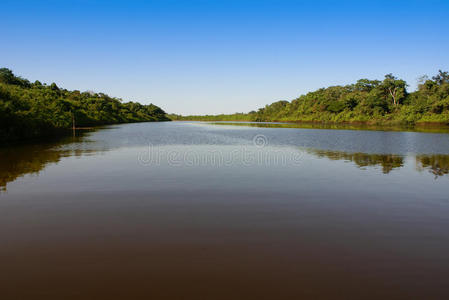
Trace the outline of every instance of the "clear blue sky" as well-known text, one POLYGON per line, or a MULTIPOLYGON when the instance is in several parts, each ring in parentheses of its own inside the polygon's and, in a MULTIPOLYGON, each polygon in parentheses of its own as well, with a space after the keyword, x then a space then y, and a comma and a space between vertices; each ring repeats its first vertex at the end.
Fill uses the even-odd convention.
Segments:
POLYGON ((243 0, 211 1, 38 1, 2 0, 0 7, 0 24, 2 29, 0 51, 0 66, 11 68, 15 73, 33 81, 54 82, 67 89, 92 90, 129 100, 157 104, 170 113, 193 114, 247 112, 278 100, 290 100, 306 92, 331 85, 352 83, 360 78, 380 79, 390 72, 406 80, 414 90, 417 78, 424 74, 433 75, 440 69, 449 70, 449 1, 393 1, 297 1, 267 0, 247 1, 243 0))

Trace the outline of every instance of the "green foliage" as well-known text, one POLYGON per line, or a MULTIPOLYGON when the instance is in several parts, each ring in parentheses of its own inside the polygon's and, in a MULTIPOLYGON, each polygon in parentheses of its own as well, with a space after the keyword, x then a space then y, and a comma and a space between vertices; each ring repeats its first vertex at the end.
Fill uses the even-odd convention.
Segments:
POLYGON ((391 74, 387 74, 385 77, 384 81, 382 83, 381 87, 384 91, 386 97, 392 100, 394 105, 397 105, 401 103, 401 102, 405 97, 407 93, 406 91, 406 87, 407 85, 405 81, 397 78, 391 74))
POLYGON ((171 120, 178 121, 188 120, 191 121, 249 121, 251 117, 256 112, 252 112, 247 114, 242 113, 228 114, 229 115, 224 114, 216 115, 202 115, 184 116, 173 114, 169 114, 168 116, 171 120))
POLYGON ((439 69, 439 73, 435 76, 431 78, 439 85, 441 85, 449 83, 449 74, 448 72, 444 72, 440 70, 439 69))
POLYGON ((60 88, 54 83, 48 86, 37 81, 31 84, 28 80, 15 76, 10 69, 1 68, 0 73, 0 142, 60 134, 73 126, 73 117, 77 127, 93 126, 120 123, 159 121, 165 121, 169 120, 162 109, 152 104, 144 105, 134 102, 122 103, 120 99, 114 98, 102 93, 95 93, 65 90, 60 88))
POLYGON ((12 71, 6 68, 0 68, 0 83, 11 84, 18 85, 24 87, 30 87, 31 85, 29 81, 20 77, 15 76, 12 71))
POLYGON ((238 114, 211 116, 169 116, 177 120, 230 121, 299 121, 322 122, 357 122, 383 124, 412 124, 424 122, 449 123, 449 74, 440 70, 438 75, 434 76, 431 81, 427 76, 423 76, 416 92, 407 93, 407 82, 387 73, 383 81, 376 80, 360 79, 354 84, 343 86, 333 86, 308 93, 290 102, 286 101, 279 101, 253 112, 246 114, 238 114))

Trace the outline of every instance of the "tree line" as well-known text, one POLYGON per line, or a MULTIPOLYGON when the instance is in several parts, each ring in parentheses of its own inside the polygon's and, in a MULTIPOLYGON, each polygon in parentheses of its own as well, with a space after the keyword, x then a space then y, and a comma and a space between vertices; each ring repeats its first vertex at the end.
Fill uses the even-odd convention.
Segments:
POLYGON ((426 76, 421 77, 416 91, 408 92, 408 84, 403 80, 388 73, 382 81, 378 80, 360 79, 356 83, 342 86, 332 86, 314 91, 301 96, 291 101, 278 101, 257 110, 245 114, 241 113, 225 115, 190 116, 170 115, 173 120, 236 121, 299 121, 342 122, 359 122, 364 123, 389 124, 449 123, 449 73, 440 70, 437 75, 430 78, 426 76))
POLYGON ((153 104, 145 105, 135 102, 123 103, 121 99, 115 98, 102 93, 71 91, 59 87, 54 83, 48 85, 39 81, 32 83, 28 80, 15 75, 12 71, 6 68, 0 68, 0 142, 19 140, 61 134, 67 131, 75 123, 77 127, 85 127, 119 123, 165 121, 170 120, 161 108, 153 104))

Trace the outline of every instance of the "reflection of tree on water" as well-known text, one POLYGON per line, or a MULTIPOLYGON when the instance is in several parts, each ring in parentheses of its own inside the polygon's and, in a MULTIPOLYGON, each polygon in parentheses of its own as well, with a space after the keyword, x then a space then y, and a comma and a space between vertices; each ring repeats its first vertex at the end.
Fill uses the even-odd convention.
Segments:
POLYGON ((30 173, 37 173, 43 169, 48 163, 55 163, 59 161, 61 154, 57 151, 52 151, 41 146, 26 147, 2 149, 0 152, 0 190, 6 190, 7 183, 15 180, 22 175, 30 173))
POLYGON ((72 143, 80 140, 77 138, 70 138, 58 142, 33 145, 24 145, 4 148, 0 149, 0 191, 6 191, 7 184, 26 174, 37 174, 41 171, 48 165, 52 163, 58 163, 62 157, 75 156, 80 156, 99 151, 97 150, 89 150, 76 147, 80 145, 86 145, 86 143, 80 144, 72 143), (69 147, 73 144, 73 148, 69 147))
MULTIPOLYGON (((100 145, 96 143, 89 144, 76 138, 54 143, 50 143, 35 145, 27 145, 4 148, 0 148, 0 191, 5 191, 7 184, 26 174, 37 174, 41 171, 48 165, 52 163, 58 163, 62 157, 87 155, 100 152, 104 152, 109 149, 109 145, 100 145)), ((387 174, 394 169, 401 168, 404 164, 404 156, 392 154, 383 154, 351 153, 340 151, 323 150, 313 149, 307 149, 307 152, 321 158, 325 157, 334 160, 344 160, 354 162, 359 168, 363 168, 371 166, 376 167, 381 167, 384 174, 387 174)), ((449 155, 439 154, 434 155, 416 155, 416 169, 419 171, 427 170, 437 178, 440 176, 449 175, 449 155)))
MULTIPOLYGON (((392 170, 396 168, 401 168, 404 164, 404 156, 392 154, 378 154, 356 153, 351 153, 339 151, 308 149, 307 151, 312 154, 321 158, 324 157, 334 160, 344 160, 353 162, 360 168, 371 166, 381 166, 383 174, 387 174, 392 170)), ((439 154, 433 155, 417 155, 416 158, 417 171, 429 170, 429 172, 435 175, 435 178, 449 174, 449 155, 439 154)))
POLYGON ((381 166, 383 173, 387 174, 388 173, 395 168, 399 168, 403 166, 404 162, 403 156, 391 154, 378 154, 356 153, 351 153, 339 151, 321 150, 313 149, 309 149, 308 152, 315 155, 319 157, 326 157, 332 160, 345 160, 353 162, 359 167, 361 168, 369 166, 381 166))
POLYGON ((449 155, 433 155, 429 156, 425 155, 417 155, 416 158, 417 165, 417 169, 421 171, 421 170, 426 169, 430 172, 435 175, 435 178, 438 178, 438 176, 443 176, 449 174, 449 155))

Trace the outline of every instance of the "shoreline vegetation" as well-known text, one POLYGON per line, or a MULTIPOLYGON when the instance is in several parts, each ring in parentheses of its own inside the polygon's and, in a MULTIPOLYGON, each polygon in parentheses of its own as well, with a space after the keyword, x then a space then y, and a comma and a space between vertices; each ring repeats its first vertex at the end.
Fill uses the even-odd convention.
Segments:
POLYGON ((111 97, 103 93, 72 91, 60 88, 54 83, 48 85, 37 81, 33 83, 16 75, 8 68, 0 68, 0 143, 13 143, 43 138, 63 136, 74 130, 84 130, 99 126, 124 123, 166 121, 200 121, 269 122, 294 123, 319 126, 324 124, 339 126, 350 125, 371 126, 431 127, 436 128, 449 126, 449 73, 441 71, 431 78, 424 76, 420 77, 417 91, 407 92, 408 83, 390 74, 386 75, 383 81, 364 79, 360 79, 356 83, 343 86, 333 86, 310 92, 291 101, 280 100, 250 113, 236 113, 232 114, 183 116, 174 114, 167 114, 160 108, 152 104, 144 105, 137 102, 123 102, 118 98, 111 97))
POLYGON ((238 121, 206 121, 207 124, 215 125, 230 126, 260 127, 265 128, 290 128, 313 129, 324 129, 345 130, 388 131, 397 131, 437 133, 449 133, 449 126, 444 124, 433 124, 401 125, 390 125, 386 124, 380 125, 340 122, 342 123, 306 122, 260 122, 238 121))
POLYGON ((197 115, 185 116, 170 114, 169 118, 175 121, 181 120, 192 121, 238 121, 261 122, 294 122, 298 123, 370 125, 432 126, 442 126, 449 125, 449 73, 440 70, 437 75, 431 77, 423 76, 419 79, 418 88, 415 92, 407 92, 408 84, 403 80, 396 77, 391 74, 387 74, 383 81, 364 79, 360 79, 356 83, 343 86, 333 86, 310 92, 291 101, 280 100, 255 111, 247 113, 224 114, 218 115, 197 115))
POLYGON ((43 138, 63 136, 75 130, 86 130, 93 127, 104 125, 140 122, 171 121, 160 107, 152 104, 144 105, 137 102, 123 102, 118 98, 111 97, 103 93, 72 91, 60 88, 54 83, 49 85, 36 81, 32 83, 26 79, 14 75, 12 71, 6 68, 0 68, 0 140, 2 144, 43 138))

